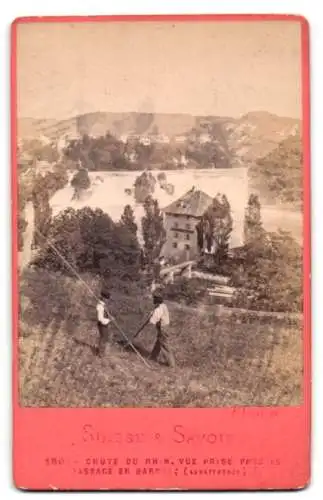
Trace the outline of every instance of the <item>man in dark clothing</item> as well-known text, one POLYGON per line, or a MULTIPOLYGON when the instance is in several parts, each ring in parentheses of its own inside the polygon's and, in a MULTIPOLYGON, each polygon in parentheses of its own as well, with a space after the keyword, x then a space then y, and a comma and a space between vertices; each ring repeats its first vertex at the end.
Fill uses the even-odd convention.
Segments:
POLYGON ((112 340, 112 336, 108 325, 111 321, 107 314, 107 304, 111 294, 107 291, 102 291, 100 295, 100 299, 96 307, 97 317, 97 322, 99 334, 99 342, 98 346, 95 350, 95 354, 99 356, 103 356, 105 350, 106 344, 112 340))
POLYGON ((153 296, 153 300, 155 308, 148 322, 156 327, 157 337, 155 344, 151 353, 150 358, 157 361, 160 354, 163 357, 167 365, 171 367, 175 367, 175 359, 171 348, 169 345, 169 334, 168 332, 170 320, 169 316, 169 312, 167 307, 160 292, 155 292, 153 296))
POLYGON ((153 295, 154 309, 140 329, 135 335, 135 338, 144 327, 150 323, 156 327, 157 337, 152 351, 150 355, 150 359, 157 361, 160 354, 163 357, 167 365, 171 367, 175 367, 175 359, 171 348, 169 345, 169 339, 168 330, 170 321, 168 308, 164 302, 161 294, 157 289, 153 295))

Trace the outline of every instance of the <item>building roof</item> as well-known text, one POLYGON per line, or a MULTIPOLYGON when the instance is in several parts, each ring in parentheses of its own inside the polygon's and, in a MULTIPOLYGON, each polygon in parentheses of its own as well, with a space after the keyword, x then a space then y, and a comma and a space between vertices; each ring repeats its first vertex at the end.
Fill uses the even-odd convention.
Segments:
POLYGON ((213 201, 211 197, 202 191, 198 190, 197 191, 194 187, 178 199, 163 209, 164 213, 183 215, 197 217, 201 217, 213 201))

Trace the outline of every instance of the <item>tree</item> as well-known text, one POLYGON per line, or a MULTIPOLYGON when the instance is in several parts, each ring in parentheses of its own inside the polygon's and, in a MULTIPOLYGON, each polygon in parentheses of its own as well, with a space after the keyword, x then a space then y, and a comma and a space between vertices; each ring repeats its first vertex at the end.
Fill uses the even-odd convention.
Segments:
POLYGON ((157 176, 157 180, 161 183, 163 183, 167 182, 167 178, 165 172, 159 172, 157 176))
MULTIPOLYGON (((206 211, 202 218, 201 225, 198 229, 198 234, 202 229, 203 236, 203 240, 206 244, 208 251, 213 253, 216 264, 220 264, 227 256, 229 248, 229 242, 233 226, 233 220, 231 214, 231 208, 226 196, 218 194, 213 200, 212 204, 206 211)), ((202 241, 202 237, 199 233, 198 239, 200 245, 202 241)))
POLYGON ((125 205, 123 213, 121 217, 121 224, 128 228, 131 233, 136 234, 138 229, 137 225, 135 221, 134 213, 132 207, 129 205, 125 205))
POLYGON ((91 184, 90 179, 88 173, 86 169, 81 168, 74 176, 71 181, 72 188, 73 187, 77 189, 87 189, 90 185, 91 184))
POLYGON ((200 220, 196 226, 197 238, 197 244, 200 252, 201 254, 204 248, 204 240, 205 236, 203 228, 203 220, 200 220))
POLYGON ((144 242, 144 246, 145 260, 147 263, 148 268, 152 268, 154 260, 158 258, 162 248, 166 240, 166 234, 163 222, 163 216, 158 204, 158 201, 153 199, 151 196, 148 196, 144 203, 145 216, 142 219, 142 227, 144 242))
MULTIPOLYGON (((97 274, 103 272, 125 278, 136 279, 138 275, 140 264, 140 248, 136 235, 123 225, 114 223, 108 214, 99 209, 94 210, 88 207, 78 210, 68 208, 53 219, 48 232, 48 238, 58 251, 78 272, 86 271, 97 274)), ((54 270, 59 270, 65 273, 70 273, 68 267, 48 243, 42 250, 35 263, 39 266, 54 270)))
POLYGON ((153 175, 149 172, 144 172, 136 178, 134 186, 134 193, 135 199, 137 203, 144 203, 147 197, 150 197, 154 193, 155 189, 156 180, 153 175))
POLYGON ((38 176, 36 179, 32 194, 32 201, 34 209, 34 223, 37 230, 34 234, 33 245, 39 247, 43 245, 44 241, 47 237, 51 219, 52 213, 52 209, 50 205, 50 196, 51 192, 49 191, 47 182, 46 177, 38 176))
MULTIPOLYGON (((19 170, 18 195, 18 245, 20 252, 23 248, 23 236, 28 224, 26 219, 25 212, 26 204, 32 201, 35 215, 35 227, 46 237, 52 213, 50 202, 50 198, 54 195, 56 191, 63 188, 68 183, 68 178, 65 166, 60 164, 52 165, 52 169, 44 175, 40 175, 35 168, 23 168, 19 170)), ((35 232, 33 238, 33 245, 38 246, 44 244, 44 238, 35 232)))
POLYGON ((77 267, 78 260, 83 251, 80 228, 76 215, 76 210, 69 208, 58 214, 51 222, 47 231, 47 239, 42 241, 42 247, 34 263, 40 267, 44 267, 56 271, 60 270, 69 274, 70 270, 59 256, 57 252, 65 258, 74 268, 77 267), (56 251, 53 249, 52 244, 55 246, 56 251))
POLYGON ((24 234, 27 228, 28 224, 25 215, 25 209, 28 198, 26 183, 22 181, 22 177, 23 176, 19 175, 18 186, 18 216, 17 220, 18 232, 18 251, 22 251, 24 243, 24 234))
POLYGON ((164 189, 167 185, 167 178, 165 172, 161 172, 157 174, 157 179, 159 183, 160 187, 164 189))
POLYGON ((76 212, 80 225, 80 230, 83 247, 83 251, 78 260, 78 266, 80 270, 88 270, 92 272, 98 272, 104 268, 113 274, 135 278, 139 270, 139 260, 140 250, 138 241, 136 235, 123 225, 114 223, 108 214, 99 209, 92 210, 88 206, 76 212))
POLYGON ((87 189, 90 187, 91 183, 87 169, 81 168, 74 176, 71 181, 71 185, 74 189, 74 193, 73 198, 79 198, 82 191, 87 189))
POLYGON ((125 149, 125 145, 108 131, 104 136, 96 137, 92 137, 85 135, 82 139, 70 141, 65 150, 65 157, 69 160, 75 162, 80 162, 83 168, 89 171, 109 170, 118 169, 130 169, 130 162, 124 157, 125 149))
POLYGON ((251 194, 249 198, 247 207, 245 212, 244 227, 244 240, 245 244, 248 244, 259 238, 263 236, 263 229, 261 217, 261 207, 259 199, 257 195, 251 194))
POLYGON ((35 226, 41 234, 35 231, 33 244, 38 247, 44 244, 44 237, 47 237, 49 229, 51 223, 52 211, 50 204, 50 200, 53 195, 67 184, 68 178, 64 165, 58 164, 54 166, 52 171, 47 172, 45 176, 40 175, 36 175, 33 184, 32 195, 32 199, 35 215, 35 226))
POLYGON ((28 225, 27 221, 26 220, 23 215, 19 214, 18 217, 18 250, 19 252, 23 250, 24 244, 24 240, 23 236, 25 232, 28 225))
POLYGON ((44 161, 52 164, 58 161, 59 155, 55 146, 49 143, 45 143, 41 140, 37 139, 30 140, 25 140, 21 146, 20 151, 22 153, 26 152, 41 161, 44 161))
POLYGON ((210 123, 200 128, 192 128, 188 140, 188 145, 186 153, 187 158, 197 163, 196 168, 210 168, 210 166, 217 168, 230 168, 232 163, 232 154, 228 146, 227 140, 223 132, 222 125, 214 123, 210 123), (206 142, 201 141, 201 136, 203 132, 209 134, 210 138, 211 139, 206 142))
POLYGON ((41 189, 46 191, 50 198, 59 190, 64 188, 68 182, 68 177, 65 166, 61 164, 56 164, 51 171, 47 172, 45 176, 36 178, 39 184, 37 189, 41 189))

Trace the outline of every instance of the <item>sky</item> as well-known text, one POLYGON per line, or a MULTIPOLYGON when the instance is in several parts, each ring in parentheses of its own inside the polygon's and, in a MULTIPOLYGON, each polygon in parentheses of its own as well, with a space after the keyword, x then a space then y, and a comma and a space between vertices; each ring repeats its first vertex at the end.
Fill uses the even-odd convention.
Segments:
POLYGON ((266 111, 283 116, 301 118, 301 52, 300 25, 297 21, 207 22, 154 22, 31 23, 18 25, 17 44, 17 93, 19 117, 64 119, 80 114, 96 111, 111 111, 115 112, 134 111, 154 113, 187 113, 197 115, 212 115, 236 117, 251 111, 266 111))

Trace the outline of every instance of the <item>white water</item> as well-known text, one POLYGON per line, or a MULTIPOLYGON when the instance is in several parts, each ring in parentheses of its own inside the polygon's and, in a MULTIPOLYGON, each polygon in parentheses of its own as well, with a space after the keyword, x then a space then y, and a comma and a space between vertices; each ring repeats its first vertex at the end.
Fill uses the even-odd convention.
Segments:
MULTIPOLYGON (((234 226, 232 236, 231 246, 237 246, 242 244, 244 213, 249 194, 248 185, 247 170, 243 168, 235 168, 231 169, 166 171, 167 182, 173 184, 175 188, 173 195, 167 194, 157 183, 153 197, 157 199, 162 209, 181 196, 194 186, 213 197, 218 193, 225 193, 231 205, 234 226)), ((92 186, 84 195, 81 200, 72 200, 74 189, 69 185, 57 192, 51 200, 53 216, 68 207, 79 209, 85 206, 93 208, 100 208, 111 216, 114 221, 119 220, 125 205, 130 204, 134 210, 137 223, 139 228, 143 210, 142 205, 135 203, 133 196, 125 194, 125 189, 132 189, 135 179, 141 172, 135 171, 117 172, 93 172, 89 174, 92 181, 92 186), (96 177, 102 178, 103 182, 95 181, 96 177)), ((265 228, 271 231, 275 231, 279 228, 292 232, 297 239, 301 239, 301 226, 302 222, 301 213, 297 212, 282 210, 276 207, 262 207, 262 216, 265 228)), ((153 175, 157 178, 159 171, 152 171, 153 175)), ((139 239, 141 240, 140 230, 139 239)))

